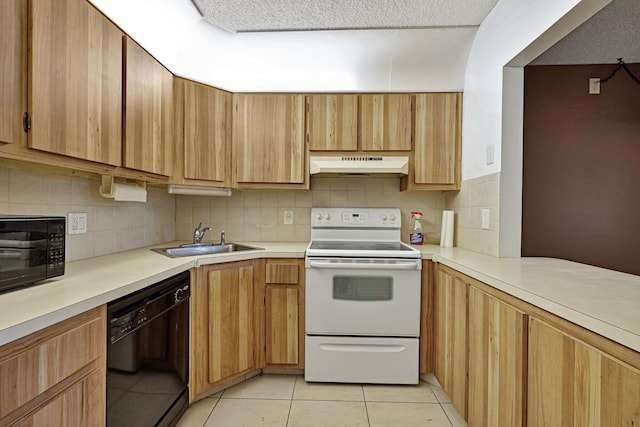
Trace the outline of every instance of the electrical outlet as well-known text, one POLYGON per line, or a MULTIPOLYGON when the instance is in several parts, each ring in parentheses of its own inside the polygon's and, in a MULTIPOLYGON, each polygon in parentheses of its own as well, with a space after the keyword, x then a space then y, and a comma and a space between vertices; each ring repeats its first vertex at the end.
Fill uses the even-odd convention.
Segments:
POLYGON ((283 220, 285 225, 293 225, 293 223, 294 215, 293 210, 285 210, 284 213, 284 218, 283 220))
POLYGON ((589 94, 600 94, 600 86, 601 82, 599 78, 590 78, 589 81, 589 94))
POLYGON ((87 213, 68 213, 68 217, 67 232, 69 235, 76 234, 83 234, 87 233, 87 213))
POLYGON ((490 209, 483 208, 481 211, 481 228, 487 231, 490 227, 490 209))

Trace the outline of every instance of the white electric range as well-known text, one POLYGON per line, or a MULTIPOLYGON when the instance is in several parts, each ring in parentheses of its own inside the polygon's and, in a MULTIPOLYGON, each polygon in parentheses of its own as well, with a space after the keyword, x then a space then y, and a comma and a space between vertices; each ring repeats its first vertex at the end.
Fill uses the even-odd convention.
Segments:
POLYGON ((421 255, 418 250, 400 241, 401 231, 401 213, 399 209, 383 208, 312 208, 311 241, 306 251, 305 326, 305 380, 323 382, 418 384, 418 359, 420 316, 420 289, 421 255))

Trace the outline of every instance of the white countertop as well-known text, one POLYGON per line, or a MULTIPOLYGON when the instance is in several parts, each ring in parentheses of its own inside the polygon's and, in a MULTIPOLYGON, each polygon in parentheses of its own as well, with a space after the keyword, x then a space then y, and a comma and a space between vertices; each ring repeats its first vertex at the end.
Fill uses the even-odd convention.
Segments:
MULTIPOLYGON (((200 265, 235 261, 265 257, 303 257, 308 243, 245 242, 251 246, 265 248, 261 250, 193 257, 170 258, 152 251, 148 247, 66 263, 64 276, 47 280, 27 288, 0 294, 0 345, 4 344, 121 297, 179 273, 200 265)), ((172 247, 185 242, 171 242, 153 247, 172 247)))
POLYGON ((626 346, 636 351, 640 351, 640 276, 628 274, 560 259, 531 257, 523 258, 498 258, 457 248, 444 248, 428 245, 421 249, 424 259, 432 259, 547 311, 626 346))
MULTIPOLYGON (((423 259, 432 259, 534 305, 611 339, 636 351, 640 351, 640 277, 568 261, 548 258, 497 258, 457 248, 444 249, 434 245, 425 245, 421 250, 423 259)), ((152 251, 149 247, 67 263, 65 275, 25 289, 0 294, 0 345, 24 336, 90 309, 109 302, 188 269, 202 265, 260 258, 303 258, 308 243, 296 242, 238 242, 265 249, 256 251, 178 258, 170 258, 152 251)), ((171 247, 183 242, 171 242, 153 247, 171 247)))

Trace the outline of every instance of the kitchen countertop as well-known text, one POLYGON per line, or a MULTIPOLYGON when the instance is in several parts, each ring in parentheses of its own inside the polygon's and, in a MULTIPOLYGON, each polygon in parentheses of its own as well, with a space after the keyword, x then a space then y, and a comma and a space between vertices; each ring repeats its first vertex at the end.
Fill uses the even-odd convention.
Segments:
MULTIPOLYGON (((420 248, 423 258, 439 262, 487 284, 622 344, 636 351, 640 351, 640 277, 568 261, 548 258, 498 258, 457 248, 443 248, 433 245, 426 245, 420 248)), ((253 251, 179 258, 170 258, 152 251, 149 247, 67 263, 65 275, 59 278, 50 279, 38 285, 0 295, 0 345, 14 340, 100 305, 104 304, 186 270, 203 265, 259 258, 303 258, 308 243, 303 242, 237 242, 265 249, 253 251)), ((185 242, 171 242, 152 247, 171 247, 185 242)))
POLYGON ((424 258, 428 258, 448 266, 484 283, 619 343, 640 353, 640 276, 628 274, 560 259, 532 257, 520 258, 499 258, 473 252, 458 248, 444 248, 428 245, 421 249, 424 258))
POLYGON ((4 344, 121 297, 179 273, 201 265, 267 257, 303 257, 308 243, 250 242, 241 242, 251 246, 265 248, 260 250, 192 257, 170 258, 149 250, 152 248, 173 247, 185 242, 170 242, 164 244, 66 263, 64 276, 43 281, 37 285, 0 294, 0 345, 4 344))

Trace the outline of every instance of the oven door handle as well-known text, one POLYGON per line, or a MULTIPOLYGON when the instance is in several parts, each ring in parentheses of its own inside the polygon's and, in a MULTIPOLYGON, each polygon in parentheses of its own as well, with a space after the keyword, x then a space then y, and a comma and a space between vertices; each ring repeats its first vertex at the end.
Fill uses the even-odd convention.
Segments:
POLYGON ((403 261, 399 261, 380 263, 373 262, 369 263, 348 263, 319 261, 315 260, 309 260, 309 266, 313 268, 326 269, 358 269, 369 270, 373 269, 378 270, 412 270, 419 269, 420 264, 420 260, 403 261))

